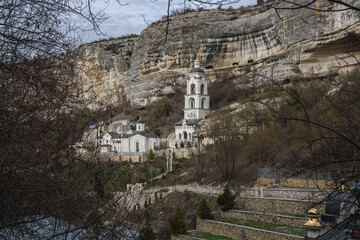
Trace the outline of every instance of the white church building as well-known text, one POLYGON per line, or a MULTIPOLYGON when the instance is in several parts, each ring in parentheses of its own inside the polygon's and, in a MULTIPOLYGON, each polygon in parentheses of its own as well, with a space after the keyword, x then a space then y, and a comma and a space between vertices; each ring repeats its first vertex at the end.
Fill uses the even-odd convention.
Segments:
POLYGON ((192 142, 195 131, 195 128, 198 122, 204 118, 210 111, 210 97, 207 90, 208 88, 208 83, 205 78, 205 74, 204 70, 200 68, 200 62, 197 58, 194 63, 194 68, 190 72, 189 77, 187 80, 187 89, 185 97, 184 117, 185 118, 175 123, 175 140, 169 142, 192 142))
POLYGON ((156 134, 150 133, 145 132, 145 123, 142 119, 138 119, 136 123, 136 128, 134 133, 130 134, 121 134, 114 132, 108 132, 103 134, 97 139, 97 143, 100 148, 100 152, 103 153, 126 154, 129 155, 136 154, 134 155, 144 154, 144 155, 148 153, 149 149, 154 149, 159 146, 160 142, 159 138, 156 134))

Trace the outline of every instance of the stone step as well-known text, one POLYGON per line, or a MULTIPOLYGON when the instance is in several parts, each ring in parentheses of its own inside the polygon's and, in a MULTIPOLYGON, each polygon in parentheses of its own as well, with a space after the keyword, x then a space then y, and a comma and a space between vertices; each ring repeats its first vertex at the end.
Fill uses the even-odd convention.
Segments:
POLYGON ((298 216, 305 216, 305 215, 309 209, 314 207, 321 213, 325 213, 325 203, 321 203, 314 201, 303 200, 293 199, 271 198, 246 197, 241 197, 236 199, 236 203, 237 209, 246 211, 250 211, 257 212, 278 214, 298 216))
POLYGON ((235 240, 243 240, 241 239, 254 240, 262 239, 271 240, 295 240, 304 239, 304 237, 288 234, 257 228, 241 225, 224 222, 211 220, 201 219, 197 219, 196 226, 196 231, 210 233, 214 235, 219 235, 229 237, 235 240))
POLYGON ((210 233, 205 233, 199 232, 195 230, 189 230, 186 235, 181 234, 179 235, 173 235, 171 236, 171 240, 204 240, 211 239, 228 240, 232 240, 232 238, 224 236, 218 235, 214 235, 210 233))
POLYGON ((303 224, 308 220, 308 218, 302 217, 293 216, 277 214, 247 211, 237 210, 230 210, 226 212, 220 211, 220 218, 235 219, 245 221, 259 221, 268 223, 273 224, 282 225, 299 228, 302 228, 303 224))

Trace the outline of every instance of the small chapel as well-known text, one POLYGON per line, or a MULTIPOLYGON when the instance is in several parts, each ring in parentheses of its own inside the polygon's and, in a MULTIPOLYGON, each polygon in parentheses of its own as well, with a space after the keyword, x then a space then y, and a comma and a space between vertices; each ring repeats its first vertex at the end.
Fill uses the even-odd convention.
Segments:
POLYGON ((121 134, 114 132, 108 132, 103 134, 97 139, 98 145, 101 153, 107 153, 111 152, 119 154, 136 154, 134 155, 143 154, 147 154, 150 149, 154 149, 159 146, 160 141, 158 135, 151 133, 147 133, 145 130, 145 123, 142 119, 138 119, 136 123, 136 127, 135 131, 131 134, 121 134))
POLYGON ((204 70, 200 66, 200 60, 197 58, 194 62, 194 66, 189 74, 189 78, 187 78, 187 85, 185 97, 184 115, 183 119, 175 123, 175 142, 192 142, 194 136, 195 130, 197 123, 205 117, 210 111, 210 97, 207 90, 208 88, 208 83, 205 78, 205 74, 204 70))

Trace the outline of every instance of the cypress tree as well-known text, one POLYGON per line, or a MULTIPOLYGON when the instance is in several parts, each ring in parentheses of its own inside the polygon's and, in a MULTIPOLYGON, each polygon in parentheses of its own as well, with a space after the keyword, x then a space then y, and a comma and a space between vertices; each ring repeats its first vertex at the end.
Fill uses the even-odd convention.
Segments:
POLYGON ((203 198, 197 210, 197 216, 203 219, 213 219, 213 215, 211 209, 209 205, 205 199, 206 198, 203 198))
POLYGON ((183 216, 178 208, 176 210, 175 216, 171 219, 170 224, 170 228, 172 233, 175 234, 185 234, 188 229, 187 223, 185 218, 184 215, 183 216))
POLYGON ((218 205, 220 205, 222 211, 227 211, 234 208, 235 204, 235 195, 231 193, 231 192, 227 184, 224 190, 223 194, 220 195, 217 200, 218 205))

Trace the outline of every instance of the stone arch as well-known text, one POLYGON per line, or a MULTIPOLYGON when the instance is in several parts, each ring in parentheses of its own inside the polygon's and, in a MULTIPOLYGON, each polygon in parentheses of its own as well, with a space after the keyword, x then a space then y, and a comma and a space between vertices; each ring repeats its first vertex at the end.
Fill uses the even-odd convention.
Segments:
POLYGON ((195 94, 195 84, 191 84, 190 89, 190 91, 191 89, 190 94, 195 94))
POLYGON ((180 132, 179 135, 179 139, 183 138, 182 137, 180 132))
POLYGON ((191 139, 192 136, 190 132, 188 135, 188 139, 191 139))
POLYGON ((200 91, 202 95, 204 94, 204 90, 205 88, 204 84, 201 84, 201 88, 199 89, 202 91, 200 91))
POLYGON ((189 107, 191 108, 195 108, 195 99, 194 98, 190 98, 189 101, 189 107))
POLYGON ((184 139, 187 139, 187 132, 185 130, 183 133, 184 139))

